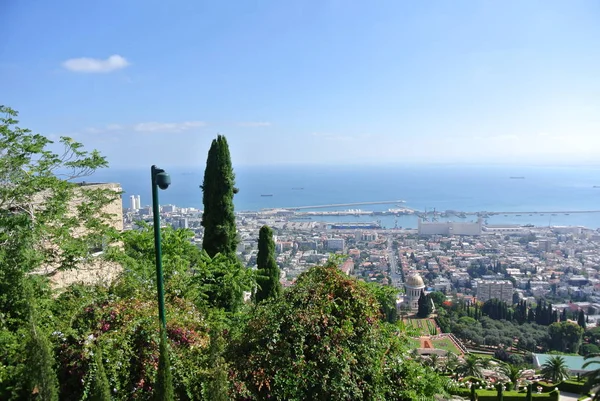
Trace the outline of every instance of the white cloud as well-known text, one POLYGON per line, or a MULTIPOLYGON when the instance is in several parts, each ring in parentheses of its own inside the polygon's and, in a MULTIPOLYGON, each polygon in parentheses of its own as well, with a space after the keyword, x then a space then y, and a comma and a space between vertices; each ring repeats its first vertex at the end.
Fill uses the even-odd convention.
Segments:
POLYGON ((207 125, 204 121, 185 121, 183 122, 174 122, 170 123, 158 122, 144 122, 130 125, 116 124, 109 124, 103 127, 90 127, 85 129, 85 132, 94 134, 123 131, 132 131, 140 133, 177 133, 203 127, 207 125))
POLYGON ((206 126, 206 123, 201 121, 185 121, 187 122, 171 123, 150 122, 134 124, 133 130, 137 132, 181 132, 189 130, 194 128, 198 128, 206 126))
POLYGON ((112 55, 106 59, 85 58, 87 57, 69 59, 62 63, 63 67, 70 71, 84 73, 107 73, 124 68, 131 64, 123 57, 119 55, 112 55))
POLYGON ((240 122, 236 124, 236 125, 240 127, 267 127, 272 125, 272 123, 270 122, 240 122))

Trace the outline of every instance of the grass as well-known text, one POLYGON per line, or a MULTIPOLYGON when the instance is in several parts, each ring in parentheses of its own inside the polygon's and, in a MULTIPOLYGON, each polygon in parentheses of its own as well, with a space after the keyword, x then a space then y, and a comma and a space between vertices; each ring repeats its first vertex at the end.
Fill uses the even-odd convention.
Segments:
POLYGON ((450 339, 437 339, 431 341, 434 347, 434 348, 439 349, 445 350, 449 352, 451 352, 457 355, 461 354, 460 350, 457 347, 450 339))

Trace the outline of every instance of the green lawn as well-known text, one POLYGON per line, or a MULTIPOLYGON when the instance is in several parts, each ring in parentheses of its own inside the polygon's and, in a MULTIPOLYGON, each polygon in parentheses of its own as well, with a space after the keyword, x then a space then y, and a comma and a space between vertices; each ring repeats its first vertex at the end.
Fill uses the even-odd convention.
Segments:
POLYGON ((433 343, 434 348, 439 349, 445 350, 449 352, 451 352, 457 355, 461 354, 460 350, 457 347, 450 339, 435 339, 437 340, 432 340, 432 345, 433 343))

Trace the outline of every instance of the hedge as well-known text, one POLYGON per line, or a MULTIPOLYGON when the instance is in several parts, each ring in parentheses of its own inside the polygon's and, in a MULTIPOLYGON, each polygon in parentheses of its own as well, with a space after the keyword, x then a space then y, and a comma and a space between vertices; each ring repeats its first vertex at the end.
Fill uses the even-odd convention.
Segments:
POLYGON ((584 394, 586 393, 585 389, 586 383, 585 381, 581 381, 579 382, 572 380, 567 380, 558 384, 558 387, 560 391, 562 391, 579 394, 584 394))
POLYGON ((533 391, 536 392, 538 386, 542 387, 542 393, 548 393, 552 391, 560 385, 556 384, 551 384, 543 381, 533 382, 533 391))
MULTIPOLYGON (((477 401, 497 401, 498 397, 498 393, 497 390, 477 390, 477 401)), ((554 391, 547 393, 538 394, 534 391, 532 395, 532 398, 542 401, 542 400, 553 401, 559 401, 560 392, 558 390, 554 390, 554 391)), ((513 391, 503 391, 503 401, 522 401, 526 399, 527 394, 513 391)))

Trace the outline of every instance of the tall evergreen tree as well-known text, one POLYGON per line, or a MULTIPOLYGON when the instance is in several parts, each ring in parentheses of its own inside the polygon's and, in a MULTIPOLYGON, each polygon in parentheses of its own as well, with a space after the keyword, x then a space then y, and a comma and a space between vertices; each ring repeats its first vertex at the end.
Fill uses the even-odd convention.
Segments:
POLYGON ((159 348, 159 360, 156 385, 154 396, 154 399, 158 401, 170 401, 174 400, 174 393, 170 363, 169 352, 165 330, 161 329, 159 348))
POLYGON ((564 309, 563 309, 561 314, 560 321, 562 322, 567 321, 567 312, 566 308, 564 309))
POLYGON ((110 401, 111 399, 110 384, 107 377, 104 367, 102 359, 102 350, 99 346, 95 347, 94 360, 94 374, 91 385, 90 393, 90 401, 110 401))
POLYGON ((418 300, 418 305, 417 316, 423 318, 429 316, 432 312, 433 309, 431 303, 432 303, 430 298, 429 297, 425 295, 424 291, 422 290, 420 296, 418 300))
POLYGON ((229 148, 225 136, 220 135, 212 141, 208 154, 202 189, 204 210, 201 223, 204 228, 204 233, 202 247, 211 258, 220 253, 234 258, 238 241, 235 220, 233 198, 238 191, 235 187, 235 177, 232 166, 229 148))
POLYGON ((586 329, 586 324, 585 315, 582 309, 579 310, 578 319, 578 325, 584 329, 586 329))
POLYGON ((44 332, 40 330, 32 317, 30 324, 29 340, 26 348, 28 353, 26 358, 27 362, 29 385, 29 394, 39 394, 39 399, 43 401, 58 401, 58 381, 56 373, 54 369, 54 359, 51 344, 49 339, 44 332))
POLYGON ((282 290, 280 282, 280 271, 274 256, 275 248, 275 244, 273 240, 273 231, 266 225, 259 230, 257 262, 258 268, 257 283, 259 287, 255 296, 256 301, 259 302, 265 299, 278 297, 282 290))

